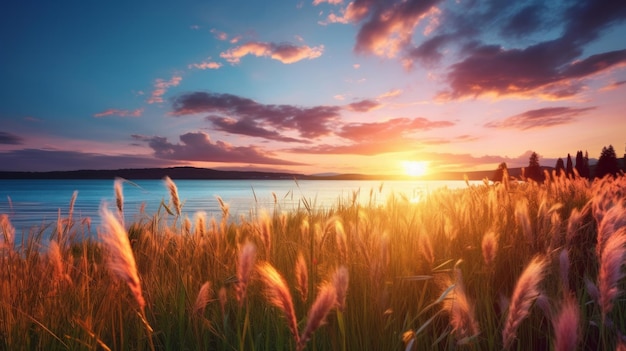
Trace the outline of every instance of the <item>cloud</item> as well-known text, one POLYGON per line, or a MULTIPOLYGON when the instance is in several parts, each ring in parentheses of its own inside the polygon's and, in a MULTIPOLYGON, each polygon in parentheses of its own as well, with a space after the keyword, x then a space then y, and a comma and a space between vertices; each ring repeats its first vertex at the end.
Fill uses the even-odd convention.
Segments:
POLYGON ((419 141, 402 139, 400 140, 371 140, 359 142, 355 142, 350 144, 337 144, 339 145, 322 144, 309 147, 301 147, 288 149, 287 151, 296 153, 334 155, 361 155, 370 156, 388 153, 400 152, 414 149, 419 146, 419 141))
POLYGON ((438 15, 438 10, 435 6, 440 2, 437 0, 378 1, 367 0, 355 0, 346 10, 345 16, 353 22, 364 22, 358 31, 355 51, 363 53, 372 53, 380 56, 395 57, 410 44, 415 29, 422 20, 429 17, 438 15))
POLYGON ((361 123, 353 123, 344 125, 337 134, 344 138, 356 141, 369 140, 392 140, 404 137, 411 133, 430 130, 434 128, 441 128, 453 126, 455 123, 448 121, 432 121, 422 117, 416 118, 395 118, 383 122, 361 123))
POLYGON ((222 41, 226 41, 228 38, 228 34, 224 32, 220 31, 216 29, 211 29, 210 31, 214 36, 217 39, 222 41))
POLYGON ((275 44, 277 43, 253 42, 249 42, 229 50, 220 54, 220 56, 232 64, 239 63, 241 58, 247 55, 252 55, 260 57, 269 57, 285 64, 291 64, 306 59, 314 59, 320 57, 324 51, 324 46, 310 47, 305 45, 299 46, 287 43, 275 44))
POLYGON ((97 118, 114 115, 116 116, 125 117, 138 117, 142 116, 144 110, 145 109, 141 108, 140 109, 130 110, 112 109, 108 109, 102 112, 94 114, 93 116, 97 118))
POLYGON ((172 87, 178 86, 182 80, 182 76, 172 76, 172 78, 168 81, 161 79, 156 79, 154 85, 154 89, 150 97, 147 101, 149 104, 158 103, 163 103, 163 98, 162 98, 169 88, 172 87))
POLYGON ((544 128, 571 123, 580 115, 596 108, 594 107, 581 108, 561 107, 549 107, 539 109, 531 110, 506 118, 500 121, 495 121, 485 124, 485 127, 494 128, 507 128, 525 130, 535 128, 544 128))
POLYGON ((303 140, 289 137, 282 135, 276 131, 269 130, 262 128, 254 119, 244 119, 238 120, 228 117, 210 116, 206 119, 211 121, 214 128, 216 130, 234 134, 244 135, 278 141, 287 142, 306 142, 303 140))
POLYGON ((560 40, 546 42, 531 46, 525 49, 514 49, 506 50, 498 46, 481 46, 473 49, 468 58, 452 66, 451 71, 448 78, 451 90, 441 97, 458 98, 468 96, 478 96, 487 94, 502 95, 523 95, 538 94, 554 99, 571 97, 581 92, 583 86, 579 80, 615 67, 626 64, 626 49, 594 55, 583 60, 567 63, 580 53, 580 49, 560 40))
POLYGON ((218 69, 222 67, 222 64, 218 62, 210 61, 202 61, 204 62, 190 64, 188 67, 190 69, 194 68, 203 70, 210 69, 218 69))
POLYGON ((617 89, 620 87, 625 85, 626 83, 626 81, 616 81, 618 82, 613 82, 600 89, 600 91, 609 91, 617 89))
POLYGON ((168 160, 237 163, 263 164, 280 165, 302 165, 302 163, 293 162, 274 158, 272 153, 263 150, 254 146, 234 146, 228 143, 221 141, 212 142, 208 134, 201 132, 190 132, 180 136, 180 143, 172 144, 166 138, 157 136, 149 137, 137 135, 133 135, 133 138, 148 143, 149 147, 153 149, 155 157, 168 160))
POLYGON ((342 0, 313 0, 313 5, 316 6, 322 3, 328 3, 332 5, 338 5, 342 3, 344 1, 342 0))
POLYGON ((474 18, 475 24, 464 23, 465 29, 450 21, 443 24, 441 34, 445 38, 459 40, 467 45, 459 53, 462 59, 451 66, 447 79, 450 89, 440 96, 447 98, 476 97, 482 95, 538 95, 548 99, 559 99, 572 97, 584 90, 584 79, 603 72, 626 65, 626 50, 603 52, 581 58, 587 45, 599 37, 610 26, 626 20, 626 3, 622 2, 580 0, 566 5, 562 4, 543 11, 544 6, 551 6, 536 0, 526 7, 518 8, 510 4, 487 9, 480 18, 472 17, 472 9, 467 8, 466 18, 474 18), (507 37, 520 38, 528 37, 532 33, 539 35, 549 29, 562 26, 561 35, 555 38, 545 40, 546 35, 534 37, 530 45, 514 48, 496 44, 483 44, 475 33, 487 25, 497 26, 498 20, 505 23, 500 32, 507 37), (486 15, 494 15, 492 20, 487 19, 486 15))
POLYGON ((230 133, 238 132, 245 135, 260 136, 258 128, 263 128, 268 135, 278 132, 294 131, 304 138, 317 138, 331 133, 331 126, 338 121, 341 108, 337 106, 326 106, 302 107, 290 105, 271 105, 262 104, 250 99, 228 94, 224 94, 200 92, 195 92, 178 96, 174 99, 172 115, 179 116, 202 113, 211 114, 210 121, 217 124, 219 128, 228 129, 230 133), (230 118, 237 121, 223 120, 219 118, 230 118))
POLYGON ((0 131, 0 145, 19 145, 23 144, 23 138, 17 135, 11 133, 0 131))
POLYGON ((347 105, 346 108, 352 111, 361 112, 368 112, 375 109, 380 107, 382 105, 381 104, 375 101, 367 99, 356 102, 347 105))
POLYGON ((22 149, 4 152, 0 152, 0 171, 30 171, 34 172, 49 171, 68 171, 72 170, 101 169, 141 168, 162 167, 166 167, 178 165, 178 162, 172 161, 165 161, 143 156, 131 155, 107 155, 96 153, 92 153, 75 151, 55 150, 33 149, 22 149), (32 161, 37 159, 37 163, 32 161))
POLYGON ((343 125, 337 133, 337 135, 352 142, 348 144, 338 144, 336 145, 324 144, 308 147, 292 148, 288 151, 299 153, 320 154, 342 154, 375 155, 396 152, 402 152, 414 149, 426 143, 421 139, 414 138, 411 134, 422 131, 426 131, 435 128, 442 128, 454 125, 454 123, 447 121, 432 121, 419 117, 417 118, 397 118, 382 122, 364 123, 352 123, 343 125))
POLYGON ((379 99, 382 99, 394 97, 398 96, 402 94, 402 90, 400 89, 395 89, 388 91, 378 96, 379 99))

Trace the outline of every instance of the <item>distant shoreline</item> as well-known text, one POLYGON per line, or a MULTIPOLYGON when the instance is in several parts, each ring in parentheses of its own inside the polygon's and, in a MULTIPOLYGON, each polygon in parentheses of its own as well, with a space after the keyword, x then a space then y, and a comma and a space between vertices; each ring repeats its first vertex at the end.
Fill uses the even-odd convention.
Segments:
MULTIPOLYGON (((128 179, 161 179, 168 175, 173 179, 206 180, 266 179, 271 180, 291 179, 306 180, 464 180, 466 175, 469 180, 481 180, 486 178, 491 179, 495 170, 464 172, 442 172, 419 177, 414 177, 403 175, 379 175, 357 174, 315 175, 310 175, 290 173, 247 171, 227 171, 204 168, 188 167, 172 167, 168 168, 142 168, 132 169, 98 170, 55 171, 41 172, 0 171, 0 179, 31 179, 66 180, 113 179, 117 177, 128 179)), ((511 168, 508 173, 513 176, 519 176, 522 168, 511 168)))

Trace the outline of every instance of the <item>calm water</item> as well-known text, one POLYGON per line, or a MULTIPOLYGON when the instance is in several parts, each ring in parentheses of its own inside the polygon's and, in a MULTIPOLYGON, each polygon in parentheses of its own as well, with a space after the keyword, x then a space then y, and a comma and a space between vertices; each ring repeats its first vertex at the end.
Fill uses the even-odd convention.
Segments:
MULTIPOLYGON (((327 208, 336 206, 338 202, 351 203, 354 193, 360 203, 367 204, 371 199, 381 205, 391 193, 401 193, 412 199, 417 199, 440 187, 457 188, 467 187, 463 181, 358 181, 303 180, 296 182, 292 180, 175 180, 183 206, 183 212, 191 218, 196 211, 205 211, 209 217, 213 215, 219 217, 221 213, 216 197, 220 197, 230 206, 230 213, 237 216, 241 214, 248 215, 262 209, 288 211, 304 207, 304 199, 316 208, 327 208), (277 204, 275 207, 273 194, 277 195, 277 204)), ((59 209, 63 218, 68 214, 69 203, 74 191, 78 191, 74 214, 77 219, 90 217, 94 226, 98 224, 98 210, 103 202, 108 202, 110 209, 114 211, 115 201, 112 180, 0 180, 0 213, 9 214, 11 221, 19 233, 34 226, 56 223, 59 209)), ((169 193, 162 180, 139 180, 133 183, 124 183, 124 207, 127 220, 135 219, 141 206, 145 205, 145 213, 152 214, 157 211, 162 200, 169 203, 169 193)))

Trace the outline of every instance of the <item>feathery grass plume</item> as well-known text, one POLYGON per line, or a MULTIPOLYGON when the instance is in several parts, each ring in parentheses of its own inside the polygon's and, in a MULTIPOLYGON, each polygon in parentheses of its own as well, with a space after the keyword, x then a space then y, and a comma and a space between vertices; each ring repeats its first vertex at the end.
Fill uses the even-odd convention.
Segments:
POLYGON ((114 181, 114 189, 116 201, 116 206, 121 220, 122 218, 123 220, 124 206, 123 185, 124 179, 119 177, 116 177, 114 181))
POLYGON ((187 215, 185 215, 181 225, 181 229, 182 233, 187 234, 187 235, 191 234, 191 221, 187 215))
POLYGON ((222 315, 225 315, 225 312, 227 300, 227 291, 225 287, 221 287, 218 293, 218 297, 220 304, 222 315))
POLYGON ((613 233, 617 232, 621 228, 626 226, 626 209, 621 202, 616 204, 606 211, 602 216, 602 220, 599 222, 597 234, 596 254, 600 257, 603 249, 607 241, 613 233))
POLYGON ((286 282, 280 274, 270 263, 264 262, 257 267, 257 271, 259 272, 261 279, 265 286, 266 297, 271 304, 279 308, 283 313, 294 339, 297 346, 299 342, 299 338, 296 314, 294 309, 292 297, 286 282))
POLYGON ((450 323, 453 332, 456 336, 459 343, 465 339, 479 334, 480 330, 479 325, 475 317, 473 304, 470 300, 465 292, 462 276, 460 269, 454 268, 455 278, 454 288, 443 302, 443 310, 447 311, 449 315, 450 323))
POLYGON ((74 191, 72 196, 70 200, 69 210, 68 215, 68 221, 71 223, 73 216, 75 205, 76 200, 78 195, 78 191, 74 191))
POLYGON ((339 218, 336 218, 334 222, 335 236, 336 243, 340 259, 340 262, 345 263, 347 260, 347 243, 346 234, 342 223, 339 218))
POLYGON ((108 268, 117 276, 122 280, 126 282, 134 296, 143 314, 145 303, 134 257, 126 231, 115 215, 109 211, 106 204, 102 204, 100 210, 100 215, 102 219, 103 230, 101 237, 105 246, 109 252, 109 258, 107 264, 108 268))
POLYGON ((518 225, 522 227, 523 234, 527 242, 531 243, 533 242, 532 227, 530 218, 528 210, 528 202, 524 199, 517 201, 515 205, 515 217, 518 225))
POLYGON ((163 179, 170 193, 171 200, 177 215, 180 216, 181 214, 181 204, 180 199, 178 194, 178 190, 175 184, 169 176, 165 176, 164 179, 163 179))
POLYGON ((326 316, 335 305, 336 303, 336 291, 333 285, 327 282, 321 286, 316 299, 310 309, 307 318, 307 323, 304 330, 302 332, 297 346, 297 350, 303 350, 306 344, 311 337, 314 331, 324 324, 326 316))
POLYGON ((577 348, 579 337, 579 329, 580 315, 579 308, 573 297, 568 295, 563 301, 561 305, 560 310, 552 321, 553 327, 555 332, 554 349, 556 351, 565 351, 576 350, 577 348))
POLYGON ((600 260, 600 266, 598 276, 598 280, 599 302, 602 314, 603 320, 605 320, 606 316, 613 308, 613 301, 620 293, 618 283, 625 275, 622 270, 622 266, 626 258, 626 228, 620 228, 617 232, 612 234, 606 241, 602 253, 600 260))
POLYGON ((203 315, 206 306, 210 300, 212 291, 211 290, 211 283, 208 281, 201 286, 194 304, 194 314, 199 315, 203 315))
POLYGON ((481 245, 482 249, 482 253, 485 264, 488 267, 492 267, 498 248, 498 243, 496 235, 494 231, 490 230, 483 237, 481 245))
POLYGON ((416 335, 414 331, 413 330, 409 330, 409 331, 404 332, 402 336, 402 340, 405 346, 405 351, 409 351, 412 350, 413 344, 414 344, 416 339, 416 335))
POLYGON ((268 259, 270 258, 272 242, 272 222, 270 217, 266 211, 261 211, 260 217, 257 223, 261 238, 265 246, 266 258, 268 259))
POLYGON ((240 254, 237 269, 237 278, 238 280, 235 287, 236 291, 236 299, 241 307, 246 297, 246 291, 251 272, 254 267, 255 262, 256 258, 256 246, 248 240, 240 250, 240 254))
POLYGON ((349 284, 349 274, 348 270, 346 266, 341 266, 333 273, 331 281, 335 289, 336 293, 336 302, 337 308, 341 311, 345 311, 347 292, 349 284))
POLYGON ((509 349, 512 345, 517 333, 517 329, 523 320, 529 315, 531 306, 535 300, 540 294, 539 285, 544 276, 545 260, 538 256, 533 259, 527 266, 518 279, 513 292, 509 305, 504 327, 502 333, 504 348, 509 349))
POLYGON ((226 204, 220 196, 216 196, 222 215, 223 218, 227 218, 229 214, 229 208, 228 204, 226 204))
POLYGON ((570 268, 569 253, 567 249, 563 249, 559 255, 559 267, 560 279, 562 284, 563 292, 566 293, 569 291, 569 272, 570 268))
POLYGON ((199 211, 194 214, 195 220, 194 234, 199 237, 204 237, 206 234, 206 213, 202 211, 199 211))
POLYGON ((434 252, 430 236, 428 234, 422 233, 420 234, 418 241, 421 248, 420 252, 421 252, 425 260, 429 263, 431 267, 434 263, 435 258, 434 257, 434 252))
POLYGON ((308 268, 304 257, 302 253, 299 253, 296 260, 295 269, 295 273, 297 284, 296 288, 300 294, 301 298, 303 302, 307 300, 308 294, 308 268))
POLYGON ((59 244, 55 240, 51 240, 49 244, 48 253, 49 264, 53 267, 53 280, 57 282, 66 281, 70 283, 72 282, 70 276, 66 273, 59 244))
POLYGON ((310 225, 308 220, 307 218, 303 218, 300 224, 300 228, 301 240, 308 238, 310 229, 310 225))
POLYGON ((7 214, 0 214, 0 228, 2 231, 2 236, 0 236, 0 239, 2 239, 2 242, 0 242, 0 248, 5 247, 9 249, 13 249, 14 241, 15 229, 11 223, 7 214))

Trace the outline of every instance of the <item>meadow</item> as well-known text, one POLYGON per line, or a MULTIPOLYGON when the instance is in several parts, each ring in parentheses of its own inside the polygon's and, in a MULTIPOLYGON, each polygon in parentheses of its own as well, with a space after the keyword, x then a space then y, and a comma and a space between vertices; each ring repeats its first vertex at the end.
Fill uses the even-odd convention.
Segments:
POLYGON ((317 209, 303 198, 301 208, 282 213, 277 200, 272 212, 255 211, 236 217, 230 214, 228 204, 220 201, 221 215, 215 218, 199 212, 189 218, 183 214, 184 199, 179 199, 176 184, 167 177, 164 182, 171 195, 155 212, 125 218, 122 180, 116 180, 111 186, 117 202, 100 206, 101 225, 92 229, 89 218, 74 218, 72 201, 54 224, 28 229, 13 228, 9 215, 0 213, 0 350, 427 350, 626 350, 626 310, 624 265, 626 257, 626 176, 590 180, 552 176, 544 184, 513 180, 452 190, 438 189, 416 203, 400 193, 390 196, 384 205, 358 203, 355 193, 329 209, 317 209), (23 235, 20 246, 15 244, 18 235, 23 235), (97 238, 85 235, 95 229, 97 238))

